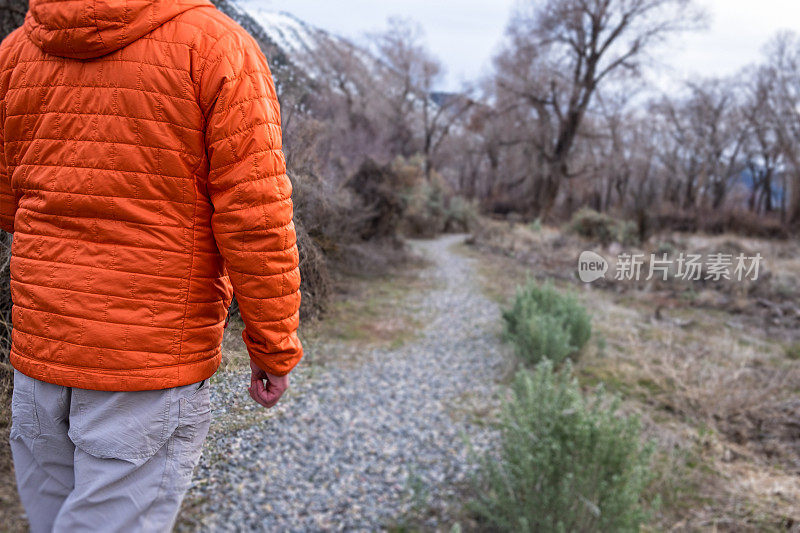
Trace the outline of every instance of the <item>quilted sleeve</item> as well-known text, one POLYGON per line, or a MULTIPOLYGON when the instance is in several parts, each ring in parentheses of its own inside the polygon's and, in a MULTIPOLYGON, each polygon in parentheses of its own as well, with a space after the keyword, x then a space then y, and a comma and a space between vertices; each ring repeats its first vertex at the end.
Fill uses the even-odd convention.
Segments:
POLYGON ((253 362, 268 373, 280 376, 289 373, 302 357, 302 347, 297 335, 299 320, 300 292, 299 258, 293 219, 292 186, 287 174, 282 147, 280 112, 272 77, 265 57, 251 36, 234 32, 218 41, 203 67, 200 84, 200 103, 206 117, 205 138, 209 167, 207 191, 214 208, 211 222, 216 241, 229 275, 245 326, 242 336, 253 362))

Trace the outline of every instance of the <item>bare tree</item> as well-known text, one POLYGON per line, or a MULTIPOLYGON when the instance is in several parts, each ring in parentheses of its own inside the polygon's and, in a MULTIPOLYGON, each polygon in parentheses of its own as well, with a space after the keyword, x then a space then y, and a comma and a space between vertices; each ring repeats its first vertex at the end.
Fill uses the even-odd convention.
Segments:
POLYGON ((774 79, 771 69, 764 66, 757 66, 743 70, 741 77, 746 80, 743 87, 744 99, 742 106, 742 114, 744 118, 743 128, 747 132, 744 152, 747 170, 752 180, 752 185, 748 202, 749 209, 758 214, 768 214, 780 206, 774 205, 776 182, 783 175, 784 159, 778 134, 773 117, 773 102, 776 95, 774 79))
POLYGON ((388 107, 387 125, 392 131, 389 139, 393 146, 394 152, 407 157, 415 154, 420 148, 419 137, 415 136, 414 120, 418 106, 426 104, 426 95, 421 95, 424 87, 429 87, 442 70, 440 64, 428 54, 422 43, 423 34, 420 26, 406 19, 394 17, 389 19, 387 30, 372 37, 377 55, 387 68, 386 99, 388 107))
POLYGON ((454 127, 460 123, 475 102, 472 98, 464 94, 436 93, 431 92, 423 105, 423 122, 424 136, 423 143, 424 171, 426 178, 430 180, 431 174, 436 168, 437 157, 445 141, 449 138, 454 127))
POLYGON ((389 19, 389 27, 385 32, 374 35, 373 39, 378 56, 387 68, 384 86, 389 110, 388 125, 394 131, 390 140, 400 155, 409 156, 417 152, 422 153, 425 177, 429 179, 435 168, 436 156, 453 127, 473 104, 473 100, 465 95, 435 92, 444 75, 443 65, 425 48, 422 29, 419 25, 408 20, 396 17, 389 19))
POLYGON ((665 98, 657 107, 666 118, 669 125, 673 143, 667 146, 670 169, 682 178, 681 188, 682 194, 679 206, 685 209, 700 207, 720 209, 731 187, 740 177, 745 165, 742 155, 747 136, 747 129, 741 126, 745 122, 736 99, 733 83, 728 80, 708 80, 688 83, 689 96, 679 101, 665 98))
POLYGON ((800 37, 793 33, 781 33, 768 46, 768 62, 762 71, 763 81, 772 96, 768 109, 780 149, 787 162, 788 195, 785 213, 786 221, 789 225, 796 226, 800 225, 800 37))
POLYGON ((539 156, 545 164, 533 190, 532 211, 547 215, 553 206, 563 180, 573 175, 570 168, 570 158, 580 127, 598 89, 615 76, 623 75, 636 76, 641 72, 643 63, 652 47, 669 35, 697 27, 704 19, 703 14, 694 7, 691 0, 548 0, 544 2, 526 2, 508 27, 508 46, 496 59, 498 91, 505 93, 526 108, 534 127, 539 128, 539 134, 531 137, 539 156))

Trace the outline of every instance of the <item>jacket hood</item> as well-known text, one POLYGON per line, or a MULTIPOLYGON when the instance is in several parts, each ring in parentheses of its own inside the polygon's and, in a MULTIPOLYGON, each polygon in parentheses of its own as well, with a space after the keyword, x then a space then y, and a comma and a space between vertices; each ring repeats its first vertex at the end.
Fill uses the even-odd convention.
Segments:
POLYGON ((99 57, 115 51, 138 39, 186 10, 201 6, 214 6, 209 0, 30 0, 23 26, 27 35, 40 49, 49 54, 65 57, 83 59, 99 57))

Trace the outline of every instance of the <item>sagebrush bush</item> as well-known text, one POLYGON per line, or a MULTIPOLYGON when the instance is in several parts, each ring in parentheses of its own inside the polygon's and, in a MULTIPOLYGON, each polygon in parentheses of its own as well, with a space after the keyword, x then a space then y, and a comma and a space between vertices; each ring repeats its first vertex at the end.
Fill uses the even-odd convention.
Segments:
POLYGON ((796 342, 785 347, 785 353, 788 358, 794 361, 800 360, 800 342, 796 342))
POLYGON ((591 319, 584 307, 580 305, 573 296, 560 293, 549 283, 540 285, 530 279, 526 284, 519 288, 511 307, 503 312, 505 338, 512 343, 517 354, 526 363, 535 364, 546 357, 558 364, 568 357, 575 357, 588 341, 591 336, 591 319))
POLYGON ((568 226, 568 231, 600 243, 606 245, 614 242, 618 242, 624 245, 635 245, 639 243, 639 233, 636 224, 630 221, 618 220, 606 214, 587 208, 582 208, 574 214, 568 226))
POLYGON ((390 166, 397 177, 395 181, 403 188, 401 196, 404 207, 402 226, 402 233, 407 236, 417 238, 431 238, 446 232, 471 232, 480 216, 477 202, 469 200, 454 193, 440 174, 433 172, 427 177, 424 171, 423 160, 416 158, 397 158, 390 166))
POLYGON ((572 375, 569 363, 556 373, 552 361, 544 360, 532 371, 520 371, 513 384, 511 399, 505 403, 500 422, 501 442, 498 454, 481 458, 475 480, 476 495, 469 507, 490 531, 537 532, 600 531, 607 532, 636 531, 647 518, 647 509, 642 494, 652 479, 650 465, 653 445, 642 443, 638 419, 618 415, 619 399, 610 398, 601 391, 585 399, 572 375))
POLYGON ((446 218, 444 228, 445 232, 469 232, 473 230, 476 225, 479 218, 479 211, 477 203, 469 200, 461 196, 451 196, 448 201, 446 211, 446 218))
POLYGON ((419 183, 410 189, 404 196, 406 208, 403 223, 404 233, 412 237, 431 238, 444 231, 447 220, 447 213, 444 192, 438 181, 434 179, 431 183, 423 182, 419 183))

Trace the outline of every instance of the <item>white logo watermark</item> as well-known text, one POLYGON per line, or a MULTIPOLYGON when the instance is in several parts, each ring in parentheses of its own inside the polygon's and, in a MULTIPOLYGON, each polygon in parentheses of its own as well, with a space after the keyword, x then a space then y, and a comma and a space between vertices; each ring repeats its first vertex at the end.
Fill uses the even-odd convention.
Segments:
MULTIPOLYGON (((658 278, 666 282, 669 278, 687 281, 716 281, 729 280, 744 281, 748 280, 757 281, 760 275, 763 258, 760 253, 750 257, 742 253, 738 255, 719 253, 713 253, 709 255, 680 253, 677 257, 669 258, 667 254, 649 254, 649 262, 645 261, 647 255, 642 253, 634 254, 622 253, 617 256, 615 266, 613 279, 620 281, 647 281, 658 278)), ((579 257, 578 272, 580 280, 588 284, 605 277, 610 268, 608 260, 593 251, 583 251, 579 257)))
POLYGON ((604 278, 609 269, 609 264, 607 260, 595 252, 589 251, 583 251, 579 258, 579 266, 578 271, 580 280, 586 283, 590 283, 602 278, 604 278))

